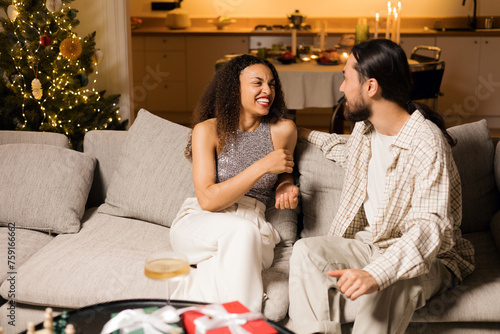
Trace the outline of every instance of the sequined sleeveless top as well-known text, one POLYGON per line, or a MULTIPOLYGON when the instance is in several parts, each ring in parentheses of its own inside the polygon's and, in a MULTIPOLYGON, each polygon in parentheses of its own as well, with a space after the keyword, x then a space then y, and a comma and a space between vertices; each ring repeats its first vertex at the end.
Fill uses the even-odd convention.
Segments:
MULTIPOLYGON (((223 182, 235 176, 255 162, 259 160, 274 150, 271 137, 269 120, 263 119, 257 129, 250 132, 246 132, 238 130, 235 138, 225 145, 222 151, 217 158, 217 170, 216 183, 223 182)), ((267 174, 262 177, 246 195, 257 199, 265 204, 269 201, 272 195, 274 186, 279 175, 273 174, 267 174)))

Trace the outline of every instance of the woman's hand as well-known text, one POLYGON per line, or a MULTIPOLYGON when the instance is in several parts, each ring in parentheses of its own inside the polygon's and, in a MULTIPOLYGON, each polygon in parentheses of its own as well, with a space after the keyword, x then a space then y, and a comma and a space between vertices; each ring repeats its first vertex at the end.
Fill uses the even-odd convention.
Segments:
POLYGON ((259 162, 264 171, 264 174, 273 174, 292 173, 294 164, 292 154, 288 150, 284 149, 279 149, 270 153, 260 160, 259 162))
POLYGON ((279 184, 276 190, 276 198, 275 207, 278 209, 294 209, 297 207, 298 203, 299 188, 292 183, 286 182, 282 182, 284 183, 279 184))

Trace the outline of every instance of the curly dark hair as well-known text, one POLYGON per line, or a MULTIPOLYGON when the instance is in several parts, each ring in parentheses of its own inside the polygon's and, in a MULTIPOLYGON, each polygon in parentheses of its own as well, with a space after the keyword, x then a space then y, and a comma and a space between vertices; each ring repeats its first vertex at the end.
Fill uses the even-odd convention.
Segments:
MULTIPOLYGON (((194 116, 193 127, 199 123, 212 118, 216 118, 217 126, 217 133, 219 141, 219 147, 221 150, 225 143, 235 135, 238 128, 241 105, 240 90, 240 75, 243 70, 249 66, 257 64, 261 64, 267 66, 271 71, 275 81, 275 96, 268 115, 264 116, 271 122, 277 119, 283 115, 286 109, 281 83, 276 69, 269 61, 250 55, 245 54, 236 57, 227 62, 215 73, 213 78, 205 90, 194 110, 194 116)), ((190 136, 185 153, 186 157, 191 158, 191 138, 190 136)))

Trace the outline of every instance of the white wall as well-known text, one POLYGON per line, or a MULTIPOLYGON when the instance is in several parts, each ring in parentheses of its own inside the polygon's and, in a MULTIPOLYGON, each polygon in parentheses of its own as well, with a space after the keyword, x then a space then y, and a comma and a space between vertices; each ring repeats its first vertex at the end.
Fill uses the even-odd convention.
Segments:
POLYGON ((89 77, 89 86, 95 78, 97 81, 95 87, 97 91, 106 90, 106 96, 110 94, 120 94, 120 114, 123 119, 128 119, 130 115, 131 98, 130 89, 130 75, 131 73, 129 61, 129 51, 131 53, 130 40, 128 4, 128 0, 76 0, 70 4, 79 11, 77 17, 81 23, 75 30, 81 38, 82 37, 96 30, 96 48, 100 49, 104 55, 102 62, 98 66, 98 75, 94 74, 89 77))
MULTIPOLYGON (((317 0, 313 1, 301 0, 183 0, 181 6, 193 17, 214 17, 220 15, 225 15, 235 17, 285 17, 297 9, 309 17, 323 17, 327 16, 340 17, 374 16, 378 12, 387 8, 387 0, 317 0)), ((466 0, 465 6, 462 5, 463 0, 402 0, 403 15, 410 17, 440 17, 473 15, 473 0, 466 0)), ((130 0, 131 16, 164 16, 165 12, 151 12, 151 0, 130 0)), ((500 15, 500 0, 478 0, 478 16, 495 16, 500 15)), ((400 0, 392 0, 393 7, 400 0)))

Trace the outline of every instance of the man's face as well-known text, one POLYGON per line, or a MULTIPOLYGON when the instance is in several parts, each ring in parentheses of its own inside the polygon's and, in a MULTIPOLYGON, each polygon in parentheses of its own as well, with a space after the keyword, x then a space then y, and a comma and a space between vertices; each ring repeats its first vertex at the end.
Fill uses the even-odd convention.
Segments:
POLYGON ((344 80, 339 90, 344 93, 346 100, 344 114, 344 116, 348 121, 355 122, 363 121, 367 119, 371 116, 371 111, 366 99, 365 92, 368 88, 365 81, 361 84, 358 73, 354 68, 356 61, 353 55, 351 54, 347 61, 343 71, 344 75, 344 80))

